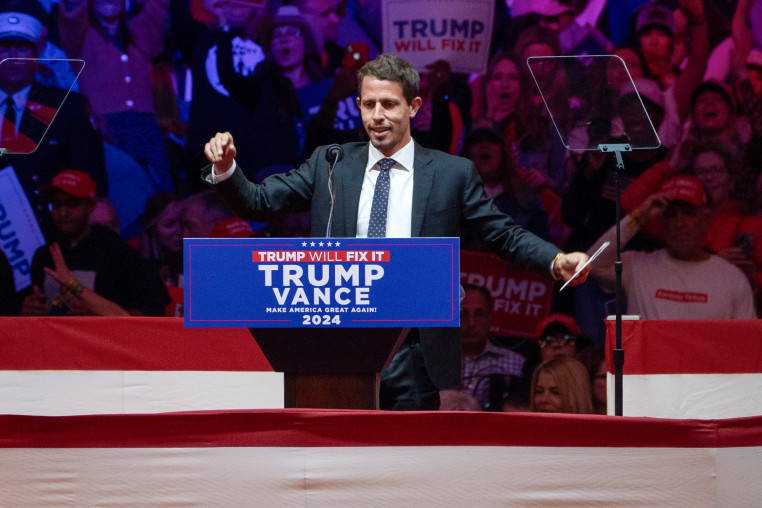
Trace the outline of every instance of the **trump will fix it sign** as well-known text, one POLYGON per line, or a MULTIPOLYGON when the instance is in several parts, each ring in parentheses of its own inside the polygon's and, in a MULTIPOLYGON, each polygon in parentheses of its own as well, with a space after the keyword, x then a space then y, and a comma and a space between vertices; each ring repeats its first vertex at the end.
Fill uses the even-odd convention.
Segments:
POLYGON ((468 73, 486 73, 489 54, 489 48, 492 35, 494 2, 489 0, 383 0, 383 48, 384 52, 398 55, 419 70, 423 70, 429 64, 441 59, 449 61, 453 72, 468 73))

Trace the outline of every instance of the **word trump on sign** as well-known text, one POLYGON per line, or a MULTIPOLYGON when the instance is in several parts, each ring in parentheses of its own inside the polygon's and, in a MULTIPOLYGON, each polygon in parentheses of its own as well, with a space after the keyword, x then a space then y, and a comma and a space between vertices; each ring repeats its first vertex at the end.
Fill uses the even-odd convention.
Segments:
POLYGON ((546 277, 530 272, 507 266, 505 261, 493 254, 463 250, 461 256, 460 280, 462 284, 471 284, 484 287, 490 292, 493 302, 493 316, 491 332, 497 335, 525 338, 533 338, 538 322, 549 314, 553 285, 553 281, 546 277))
POLYGON ((185 292, 185 325, 191 327, 358 327, 459 326, 458 289, 459 242, 457 238, 363 239, 337 239, 254 238, 250 239, 188 239, 184 241, 186 283, 185 292), (403 288, 410 288, 401 297, 403 288))
POLYGON ((384 52, 396 54, 407 61, 421 72, 430 64, 438 60, 448 60, 453 72, 468 73, 486 73, 493 27, 494 3, 488 0, 423 0, 412 2, 405 0, 383 0, 384 52))

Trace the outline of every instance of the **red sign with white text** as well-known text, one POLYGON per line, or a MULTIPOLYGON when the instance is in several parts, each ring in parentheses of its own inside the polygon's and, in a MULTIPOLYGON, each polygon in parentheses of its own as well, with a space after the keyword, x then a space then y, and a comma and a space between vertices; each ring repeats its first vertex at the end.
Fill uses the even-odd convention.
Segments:
POLYGON ((493 315, 491 332, 496 335, 523 338, 534 338, 537 323, 549 314, 554 281, 547 277, 511 266, 505 261, 494 254, 465 250, 461 250, 460 267, 460 283, 478 285, 488 289, 493 298, 493 315))

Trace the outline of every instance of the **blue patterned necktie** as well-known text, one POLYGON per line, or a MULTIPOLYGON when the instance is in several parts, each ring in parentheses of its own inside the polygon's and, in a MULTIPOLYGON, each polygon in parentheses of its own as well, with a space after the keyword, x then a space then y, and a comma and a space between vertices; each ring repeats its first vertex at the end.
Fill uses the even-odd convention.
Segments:
POLYGON ((390 186, 390 169, 395 164, 395 160, 388 158, 383 158, 377 163, 380 168, 380 172, 376 182, 373 196, 367 237, 372 238, 381 238, 386 236, 387 211, 390 186))

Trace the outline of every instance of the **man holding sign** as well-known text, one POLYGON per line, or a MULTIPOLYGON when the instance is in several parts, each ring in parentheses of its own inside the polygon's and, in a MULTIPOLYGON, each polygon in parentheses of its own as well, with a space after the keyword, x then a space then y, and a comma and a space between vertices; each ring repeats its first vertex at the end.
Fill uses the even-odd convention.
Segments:
MULTIPOLYGON (((519 266, 565 280, 573 276, 588 259, 586 254, 577 252, 567 254, 523 229, 508 216, 498 211, 485 193, 473 164, 465 159, 422 147, 412 139, 410 123, 422 103, 418 94, 419 74, 408 63, 396 56, 384 54, 362 67, 358 73, 359 91, 358 105, 370 143, 348 143, 339 148, 344 158, 329 172, 329 158, 333 164, 336 156, 325 157, 330 147, 320 147, 298 168, 287 173, 274 175, 257 184, 248 181, 235 161, 236 147, 230 133, 217 133, 205 146, 205 155, 212 164, 204 168, 202 177, 217 190, 240 217, 262 221, 281 211, 311 211, 311 231, 313 236, 324 236, 330 227, 332 237, 459 237, 465 228, 473 228, 499 254, 519 266), (328 188, 337 189, 333 198, 328 188)), ((460 387, 460 328, 427 328, 413 332, 382 377, 382 395, 394 393, 393 401, 381 407, 389 409, 437 409, 440 391, 460 387)), ((584 272, 578 279, 581 283, 586 278, 584 272)))

